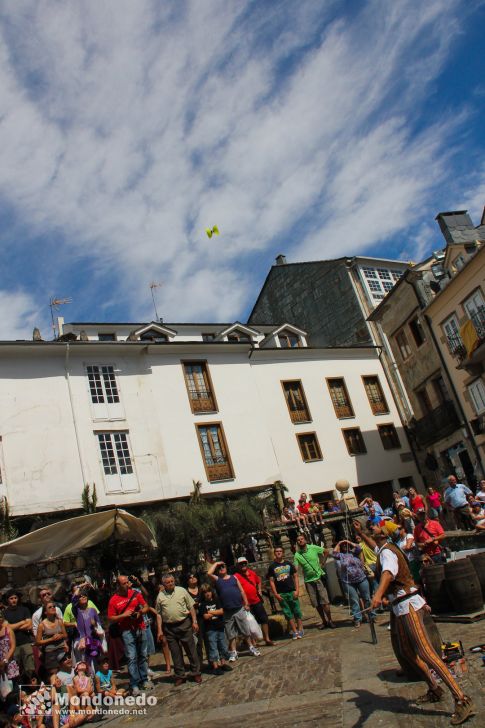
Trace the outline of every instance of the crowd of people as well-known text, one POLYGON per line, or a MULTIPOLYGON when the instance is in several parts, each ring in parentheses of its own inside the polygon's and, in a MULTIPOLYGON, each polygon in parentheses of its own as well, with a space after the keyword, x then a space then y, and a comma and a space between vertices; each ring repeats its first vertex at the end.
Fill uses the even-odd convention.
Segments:
MULTIPOLYGON (((239 557, 231 570, 223 560, 212 563, 201 584, 197 574, 189 574, 184 587, 178 584, 172 571, 143 581, 135 575, 118 575, 111 595, 105 583, 94 585, 89 577, 77 578, 63 598, 46 585, 38 590, 39 605, 22 604, 21 593, 11 588, 0 599, 0 693, 11 727, 77 726, 100 717, 95 696, 112 699, 139 695, 151 689, 156 675, 150 667, 150 658, 159 648, 164 655, 165 671, 178 687, 190 679, 200 685, 205 656, 207 667, 215 676, 231 670, 242 648, 255 658, 261 655, 259 644, 272 645, 261 576, 250 568, 246 556, 239 557), (115 677, 125 660, 129 681, 126 691, 120 688, 115 677)), ((287 621, 289 638, 300 641, 304 635, 300 598, 303 587, 320 618, 319 629, 334 629, 324 563, 333 555, 343 595, 347 599, 355 630, 366 620, 375 620, 390 582, 382 586, 382 573, 387 571, 380 552, 384 544, 397 558, 390 572, 406 563, 417 613, 422 606, 419 588, 426 565, 446 561, 444 509, 452 513, 458 526, 485 531, 485 480, 480 483, 475 494, 451 475, 443 496, 431 487, 423 498, 414 488, 394 494, 392 509, 385 509, 368 493, 360 504, 366 515, 367 531, 359 521, 354 524, 353 539, 342 539, 330 548, 313 542, 311 525, 318 525, 321 511, 313 510, 312 501, 302 492, 297 508, 289 498, 282 519, 297 529, 292 558, 286 558, 284 548, 276 543, 266 576, 272 603, 277 604, 287 621), (298 566, 304 581, 300 584, 298 566)), ((403 645, 416 625, 401 619, 403 645)), ((427 678, 433 701, 439 694, 436 684, 427 678)), ((338 513, 339 506, 330 502, 325 513, 338 513)), ((464 698, 453 683, 455 699, 463 703, 464 698)))

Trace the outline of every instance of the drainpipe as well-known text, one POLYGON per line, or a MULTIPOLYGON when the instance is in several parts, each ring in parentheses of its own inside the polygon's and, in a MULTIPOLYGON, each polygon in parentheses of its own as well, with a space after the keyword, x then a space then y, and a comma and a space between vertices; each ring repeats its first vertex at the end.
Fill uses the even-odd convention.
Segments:
POLYGON ((84 486, 87 482, 87 480, 85 471, 81 452, 80 439, 77 421, 76 418, 69 371, 69 363, 70 347, 69 343, 66 343, 65 366, 65 376, 69 395, 70 405, 74 429, 80 464, 81 473, 84 486))
POLYGON ((471 443, 477 461, 477 465, 481 472, 481 477, 484 478, 484 469, 478 448, 476 444, 475 438, 468 421, 461 403, 452 378, 448 372, 448 368, 432 327, 432 323, 430 317, 426 314, 424 314, 435 348, 437 351, 442 366, 447 375, 448 382, 452 390, 456 405, 463 423, 463 426, 471 443))

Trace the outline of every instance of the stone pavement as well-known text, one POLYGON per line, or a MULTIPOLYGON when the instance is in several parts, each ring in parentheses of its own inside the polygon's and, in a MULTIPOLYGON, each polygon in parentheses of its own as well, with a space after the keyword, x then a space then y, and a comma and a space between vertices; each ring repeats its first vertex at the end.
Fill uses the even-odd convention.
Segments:
MULTIPOLYGON (((205 675, 201 686, 189 682, 176 690, 168 678, 159 678, 151 694, 157 697, 158 705, 146 708, 146 715, 128 715, 109 718, 110 728, 169 728, 199 727, 204 728, 239 728, 244 725, 259 728, 272 724, 282 727, 329 728, 362 728, 384 726, 391 728, 441 728, 448 725, 453 703, 448 694, 443 704, 418 707, 412 705, 412 699, 426 691, 425 683, 412 683, 396 676, 395 672, 399 667, 392 653, 387 615, 379 616, 377 629, 378 645, 372 646, 369 627, 364 624, 359 631, 353 630, 345 608, 333 608, 338 630, 317 631, 314 619, 306 620, 306 633, 302 641, 279 640, 274 647, 261 647, 262 657, 242 656, 235 665, 233 672, 220 676, 205 675)), ((485 725, 485 672, 480 655, 469 654, 468 647, 485 641, 485 621, 469 625, 447 623, 438 625, 444 640, 461 638, 465 648, 467 672, 457 677, 466 692, 473 696, 480 713, 466 723, 472 728, 485 725)))

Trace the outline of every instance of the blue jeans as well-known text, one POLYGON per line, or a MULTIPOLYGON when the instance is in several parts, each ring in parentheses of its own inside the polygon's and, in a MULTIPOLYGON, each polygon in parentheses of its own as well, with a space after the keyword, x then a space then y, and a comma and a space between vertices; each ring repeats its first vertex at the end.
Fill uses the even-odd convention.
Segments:
POLYGON ((145 629, 139 629, 135 630, 125 630, 121 633, 124 645, 130 684, 130 689, 141 686, 147 681, 148 677, 147 637, 145 629))
MULTIPOLYGON (((358 622, 362 621, 361 607, 360 605, 359 596, 361 597, 364 603, 364 608, 368 608, 370 605, 370 589, 368 580, 366 578, 357 584, 345 584, 345 587, 348 592, 351 610, 354 621, 358 622)), ((370 611, 370 616, 375 617, 376 615, 374 611, 370 611)))
POLYGON ((208 630, 207 634, 209 649, 209 657, 208 655, 209 662, 217 662, 221 659, 225 660, 229 659, 229 654, 224 630, 208 630))

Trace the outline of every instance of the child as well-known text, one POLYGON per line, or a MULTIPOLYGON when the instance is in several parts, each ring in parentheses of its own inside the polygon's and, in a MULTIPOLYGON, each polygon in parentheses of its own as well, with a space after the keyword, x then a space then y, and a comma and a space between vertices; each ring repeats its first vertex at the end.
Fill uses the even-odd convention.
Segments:
POLYGON ((112 697, 125 695, 125 690, 117 688, 115 681, 113 677, 112 671, 109 667, 109 661, 107 658, 103 658, 100 663, 99 668, 95 675, 96 691, 97 693, 101 693, 103 697, 108 696, 112 697))
POLYGON ((309 509, 308 514, 313 524, 322 523, 319 506, 310 498, 309 505, 309 509))
POLYGON ((81 698, 89 698, 94 695, 94 691, 92 679, 87 673, 87 663, 81 661, 76 664, 74 671, 75 673, 73 684, 76 695, 81 698))
POLYGON ((211 663, 214 675, 221 675, 223 671, 229 671, 232 669, 226 662, 229 658, 229 653, 224 628, 224 612, 218 597, 210 585, 206 584, 201 587, 202 598, 199 608, 199 619, 204 623, 209 649, 209 662, 211 663))

